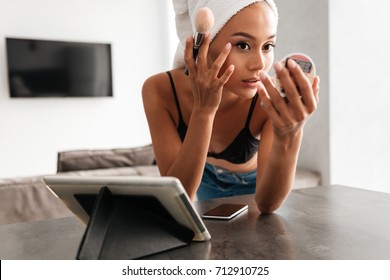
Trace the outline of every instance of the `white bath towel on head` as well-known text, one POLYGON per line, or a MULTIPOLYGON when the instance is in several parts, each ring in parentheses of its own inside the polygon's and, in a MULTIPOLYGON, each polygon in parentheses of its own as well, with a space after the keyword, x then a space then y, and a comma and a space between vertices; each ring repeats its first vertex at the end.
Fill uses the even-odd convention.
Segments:
POLYGON ((175 13, 176 29, 179 40, 174 59, 173 66, 174 68, 183 67, 185 66, 184 61, 184 49, 187 36, 195 33, 195 22, 196 13, 200 8, 205 7, 210 8, 214 15, 214 25, 210 31, 211 40, 213 39, 222 28, 229 20, 231 18, 241 10, 246 7, 256 2, 266 2, 274 12, 277 18, 278 16, 277 9, 273 0, 173 0, 173 2, 175 13))

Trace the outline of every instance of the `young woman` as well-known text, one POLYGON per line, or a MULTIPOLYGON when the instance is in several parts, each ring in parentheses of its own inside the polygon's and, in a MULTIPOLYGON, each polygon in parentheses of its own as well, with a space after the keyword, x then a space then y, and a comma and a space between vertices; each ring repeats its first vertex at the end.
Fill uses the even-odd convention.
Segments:
POLYGON ((286 68, 278 61, 274 66, 274 70, 286 92, 288 103, 281 97, 267 73, 273 65, 277 26, 277 12, 273 2, 268 0, 259 1, 235 0, 233 7, 225 1, 215 0, 204 1, 194 0, 196 4, 192 5, 192 9, 202 6, 214 7, 215 25, 205 37, 195 62, 192 54, 193 40, 190 33, 185 42, 184 61, 189 71, 189 77, 184 73, 184 66, 151 77, 145 81, 143 89, 143 100, 157 162, 161 175, 178 177, 191 199, 205 199, 251 193, 255 193, 255 199, 259 210, 264 213, 276 210, 283 202, 290 192, 294 179, 298 155, 302 139, 304 124, 316 109, 318 101, 319 78, 315 77, 311 84, 298 65, 290 59, 286 68), (219 20, 219 16, 224 17, 230 12, 231 16, 225 21, 219 20))

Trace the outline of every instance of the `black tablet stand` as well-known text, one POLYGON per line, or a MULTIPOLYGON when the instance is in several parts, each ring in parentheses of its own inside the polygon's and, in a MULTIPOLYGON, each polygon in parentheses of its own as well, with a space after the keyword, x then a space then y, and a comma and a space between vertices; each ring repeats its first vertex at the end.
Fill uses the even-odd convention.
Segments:
POLYGON ((90 216, 89 222, 78 251, 77 259, 86 259, 90 260, 97 259, 137 259, 168 250, 187 245, 191 242, 194 236, 194 232, 176 221, 156 198, 152 196, 141 196, 113 195, 107 187, 102 187, 98 195, 78 194, 74 196, 84 208, 90 216))

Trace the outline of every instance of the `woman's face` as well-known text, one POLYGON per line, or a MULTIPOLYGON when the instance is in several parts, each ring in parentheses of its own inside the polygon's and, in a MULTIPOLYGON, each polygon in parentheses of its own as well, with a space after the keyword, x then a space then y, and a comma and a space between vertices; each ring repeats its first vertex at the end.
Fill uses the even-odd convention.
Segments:
POLYGON ((275 15, 266 2, 257 2, 245 8, 231 18, 214 39, 210 46, 209 55, 209 62, 214 61, 228 42, 232 43, 232 47, 231 51, 220 72, 223 73, 229 65, 233 64, 235 69, 232 75, 226 84, 224 89, 242 97, 249 98, 253 97, 257 90, 255 85, 260 81, 259 74, 261 70, 268 71, 273 64, 274 56, 274 50, 276 38, 277 23, 275 15))

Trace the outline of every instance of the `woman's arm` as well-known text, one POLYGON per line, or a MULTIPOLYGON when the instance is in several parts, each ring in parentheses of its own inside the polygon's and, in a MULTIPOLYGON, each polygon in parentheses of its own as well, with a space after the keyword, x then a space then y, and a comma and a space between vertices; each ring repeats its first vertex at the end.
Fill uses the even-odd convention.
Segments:
POLYGON ((292 187, 294 180, 299 152, 303 134, 303 127, 307 120, 316 109, 318 101, 319 83, 319 77, 315 78, 313 84, 311 84, 301 69, 293 60, 289 60, 288 69, 282 67, 280 63, 275 63, 275 70, 286 92, 288 103, 281 97, 268 76, 262 72, 262 85, 259 85, 258 91, 269 118, 264 126, 262 130, 262 139, 259 147, 258 160, 258 176, 255 199, 259 210, 264 213, 275 211, 283 202, 288 195, 292 187))
POLYGON ((192 38, 187 40, 185 55, 185 61, 189 71, 189 78, 191 82, 194 99, 194 103, 191 114, 185 139, 182 144, 177 131, 170 110, 163 99, 161 91, 171 90, 166 86, 162 86, 164 77, 158 75, 147 80, 144 85, 143 90, 143 98, 145 111, 148 121, 157 163, 162 176, 173 176, 179 179, 183 185, 191 199, 194 199, 202 177, 209 147, 215 114, 221 100, 222 90, 223 86, 229 78, 233 71, 232 67, 228 68, 221 77, 216 77, 230 51, 230 47, 225 49, 210 68, 207 64, 207 53, 210 40, 207 35, 200 49, 197 64, 195 62, 192 56, 192 48, 193 42, 192 38))
POLYGON ((193 111, 184 142, 182 143, 177 131, 176 126, 172 118, 168 108, 164 104, 165 102, 159 89, 159 86, 164 78, 168 79, 164 73, 150 78, 144 84, 142 93, 143 97, 144 107, 148 122, 156 159, 161 176, 172 176, 178 178, 182 183, 191 199, 194 198, 202 176, 212 129, 213 116, 199 113, 193 111))

